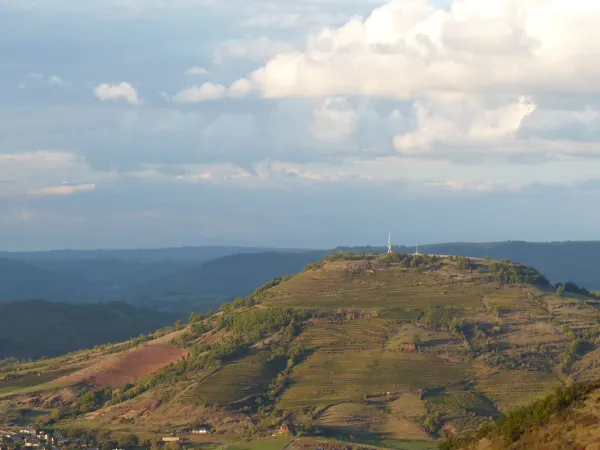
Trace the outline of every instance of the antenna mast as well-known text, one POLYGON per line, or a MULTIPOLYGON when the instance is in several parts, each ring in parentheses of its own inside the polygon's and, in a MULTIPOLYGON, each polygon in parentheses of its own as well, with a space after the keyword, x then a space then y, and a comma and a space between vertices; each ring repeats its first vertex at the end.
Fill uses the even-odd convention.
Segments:
POLYGON ((387 252, 388 254, 392 253, 392 247, 391 232, 389 233, 388 242, 388 246, 387 244, 388 252, 387 252))

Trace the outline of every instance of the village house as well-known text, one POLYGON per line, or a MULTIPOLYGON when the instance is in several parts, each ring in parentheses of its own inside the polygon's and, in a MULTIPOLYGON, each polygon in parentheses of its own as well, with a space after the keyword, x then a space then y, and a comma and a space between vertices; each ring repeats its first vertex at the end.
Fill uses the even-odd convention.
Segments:
POLYGON ((210 434, 210 430, 206 427, 200 427, 192 430, 192 434, 205 435, 210 434))
POLYGON ((162 437, 162 441, 165 442, 177 442, 177 443, 181 442, 181 438, 177 436, 164 436, 166 437, 162 437))

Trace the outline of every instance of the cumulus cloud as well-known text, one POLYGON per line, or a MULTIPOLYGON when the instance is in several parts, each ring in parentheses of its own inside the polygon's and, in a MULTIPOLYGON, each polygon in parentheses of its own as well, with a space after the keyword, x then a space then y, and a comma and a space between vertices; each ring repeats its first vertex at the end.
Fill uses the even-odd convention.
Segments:
POLYGON ((220 99, 227 94, 227 88, 222 85, 208 82, 198 86, 189 87, 176 94, 172 98, 172 100, 179 103, 191 103, 207 101, 220 99))
POLYGON ((356 110, 350 106, 345 98, 334 97, 325 99, 313 112, 314 121, 311 127, 311 131, 316 138, 325 141, 337 141, 345 139, 352 135, 356 130, 358 119, 358 114, 356 110))
POLYGON ((252 90, 252 86, 250 81, 246 79, 240 79, 234 82, 233 82, 228 91, 229 95, 234 98, 244 97, 249 94, 252 90))
POLYGON ((201 76, 206 75, 210 72, 208 70, 202 67, 198 66, 193 66, 185 71, 184 73, 185 75, 196 76, 201 76))
POLYGON ((413 109, 416 126, 414 130, 403 135, 398 135, 394 140, 394 145, 399 151, 409 154, 415 153, 419 154, 440 143, 453 146, 484 146, 492 142, 496 143, 508 139, 514 139, 525 117, 532 113, 536 107, 530 99, 522 96, 515 99, 509 99, 497 106, 492 106, 481 97, 462 93, 432 94, 414 103, 413 109))
POLYGON ((271 98, 294 97, 320 97, 336 95, 362 95, 412 99, 427 91, 471 92, 480 91, 500 91, 516 95, 543 93, 600 93, 600 85, 596 82, 600 74, 600 46, 589 43, 600 41, 600 3, 587 0, 558 0, 543 2, 536 0, 454 0, 448 9, 437 7, 426 0, 394 0, 374 10, 366 19, 353 19, 340 28, 327 28, 311 37, 305 50, 281 52, 250 76, 263 96, 271 98))
POLYGON ((291 51, 292 47, 287 43, 263 36, 258 38, 245 40, 232 40, 224 42, 218 45, 214 51, 214 61, 218 64, 226 62, 232 59, 246 59, 261 62, 267 61, 270 58, 278 54, 291 51))
POLYGON ((101 84, 94 89, 94 95, 102 101, 122 99, 132 104, 139 104, 139 98, 137 90, 129 83, 125 82, 120 82, 122 83, 112 85, 106 84, 101 84))

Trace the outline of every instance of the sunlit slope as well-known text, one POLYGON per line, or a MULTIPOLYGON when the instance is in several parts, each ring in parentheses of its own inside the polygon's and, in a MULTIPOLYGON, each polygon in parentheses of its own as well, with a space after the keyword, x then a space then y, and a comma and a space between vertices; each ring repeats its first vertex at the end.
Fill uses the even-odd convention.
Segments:
POLYGON ((17 380, 0 381, 0 396, 4 391, 14 406, 48 414, 53 410, 45 399, 71 388, 73 399, 62 406, 67 414, 58 423, 71 426, 129 430, 177 431, 196 423, 206 423, 223 433, 255 439, 272 434, 281 423, 290 423, 305 434, 342 437, 384 448, 428 448, 439 436, 476 428, 567 383, 593 377, 599 364, 600 314, 591 299, 566 293, 559 295, 536 270, 505 262, 463 258, 404 255, 350 255, 336 254, 306 268, 303 272, 267 284, 248 297, 223 306, 216 315, 194 315, 187 326, 150 342, 133 342, 114 348, 71 355, 69 359, 38 362, 38 366, 12 365, 13 370, 30 373, 19 390, 12 387, 17 380), (127 367, 144 355, 157 357, 156 365, 138 373, 127 367), (85 409, 80 406, 90 391, 99 401, 85 409), (30 375, 36 371, 42 372, 38 386, 30 375), (42 399, 38 406, 29 406, 33 395, 42 399))

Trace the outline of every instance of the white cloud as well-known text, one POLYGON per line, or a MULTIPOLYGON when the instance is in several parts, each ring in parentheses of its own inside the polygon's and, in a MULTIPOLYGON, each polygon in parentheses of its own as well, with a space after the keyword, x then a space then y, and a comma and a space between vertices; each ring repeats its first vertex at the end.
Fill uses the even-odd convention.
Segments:
POLYGON ((84 192, 91 191, 96 189, 97 185, 93 183, 86 183, 82 184, 76 184, 74 185, 64 184, 56 186, 49 186, 36 190, 30 192, 30 195, 39 196, 62 196, 71 195, 80 192, 84 192))
POLYGON ((411 99, 425 91, 440 90, 454 92, 499 91, 516 95, 543 93, 599 93, 600 61, 600 29, 600 3, 587 0, 454 0, 449 9, 438 8, 425 0, 395 0, 374 10, 366 20, 356 19, 337 29, 326 28, 311 38, 305 50, 284 52, 274 57, 263 67, 251 75, 262 95, 270 98, 293 97, 319 97, 351 94, 411 99))
POLYGON ((48 84, 56 86, 66 86, 70 84, 67 80, 64 80, 64 79, 57 76, 52 76, 48 78, 48 84))
POLYGON ((187 88, 173 96, 171 100, 181 103, 190 103, 207 101, 220 99, 227 94, 227 89, 223 85, 207 82, 199 86, 195 86, 187 88))
POLYGON ((278 54, 291 51, 292 47, 287 43, 263 36, 258 38, 245 40, 232 40, 224 42, 218 45, 214 51, 214 61, 218 64, 224 63, 232 59, 247 59, 260 62, 266 61, 270 58, 278 54))
POLYGON ((489 106, 483 97, 466 94, 432 94, 414 103, 413 109, 416 126, 414 131, 395 137, 394 146, 403 153, 410 154, 414 153, 419 154, 440 143, 453 146, 478 146, 482 147, 508 139, 514 139, 524 118, 535 110, 535 106, 529 99, 522 97, 504 102, 498 106, 489 106))
POLYGON ((94 95, 102 101, 111 100, 122 99, 132 104, 139 104, 139 98, 138 93, 136 90, 130 83, 122 82, 121 83, 112 85, 106 84, 101 84, 94 89, 94 95))
POLYGON ((228 91, 231 97, 236 98, 244 97, 249 94, 252 90, 252 85, 250 81, 246 79, 240 79, 232 83, 228 91))
POLYGON ((30 72, 32 73, 28 73, 27 78, 34 79, 42 79, 44 75, 40 73, 30 72))
POLYGON ((311 130, 314 136, 318 139, 325 141, 339 141, 350 137, 356 130, 358 119, 358 113, 348 103, 346 99, 335 97, 326 99, 313 111, 314 121, 311 130))
POLYGON ((199 76, 208 75, 208 70, 202 67, 197 66, 193 66, 185 71, 184 74, 186 75, 195 76, 199 76))

